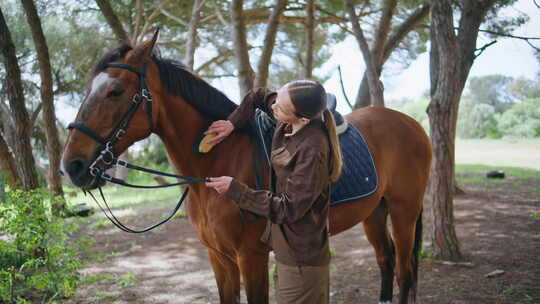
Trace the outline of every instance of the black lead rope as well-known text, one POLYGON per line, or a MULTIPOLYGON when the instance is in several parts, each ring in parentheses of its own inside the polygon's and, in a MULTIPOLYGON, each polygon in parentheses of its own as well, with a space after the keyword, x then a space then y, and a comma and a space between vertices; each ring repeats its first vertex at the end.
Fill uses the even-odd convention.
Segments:
POLYGON ((109 213, 109 215, 92 193, 89 190, 88 192, 93 199, 105 215, 116 227, 125 232, 130 233, 138 234, 139 233, 143 233, 154 229, 160 226, 170 220, 176 213, 180 208, 188 193, 189 187, 185 190, 175 207, 167 217, 163 220, 155 224, 140 230, 136 230, 128 227, 121 223, 114 215, 112 211, 107 203, 102 190, 99 186, 99 191, 104 204, 109 213))
MULTIPOLYGON (((187 181, 153 186, 139 185, 135 185, 127 183, 124 180, 115 178, 105 173, 104 171, 98 170, 96 178, 105 180, 112 183, 128 187, 135 188, 149 189, 162 188, 180 185, 190 184, 200 182, 206 182, 210 180, 207 178, 199 178, 187 176, 177 175, 169 173, 157 171, 152 169, 140 167, 135 165, 132 165, 113 156, 112 161, 113 165, 120 165, 125 167, 131 169, 163 176, 179 178, 186 180, 187 181)), ((101 187, 99 187, 100 196, 106 208, 104 208, 95 197, 92 192, 88 191, 90 195, 95 202, 105 215, 116 227, 125 232, 132 233, 143 233, 154 229, 172 219, 176 213, 180 208, 188 193, 189 187, 185 190, 175 207, 165 219, 155 224, 140 230, 136 230, 128 227, 121 223, 119 219, 114 215, 105 198, 101 187)))

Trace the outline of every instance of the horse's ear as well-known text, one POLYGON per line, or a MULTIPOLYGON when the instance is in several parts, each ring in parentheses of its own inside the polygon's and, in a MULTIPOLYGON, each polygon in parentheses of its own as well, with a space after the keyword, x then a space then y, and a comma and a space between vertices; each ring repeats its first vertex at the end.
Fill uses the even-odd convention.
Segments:
POLYGON ((159 27, 155 32, 153 36, 150 38, 137 45, 134 49, 133 54, 130 59, 135 60, 133 61, 143 62, 147 61, 150 57, 152 53, 155 44, 158 38, 159 34, 159 27))

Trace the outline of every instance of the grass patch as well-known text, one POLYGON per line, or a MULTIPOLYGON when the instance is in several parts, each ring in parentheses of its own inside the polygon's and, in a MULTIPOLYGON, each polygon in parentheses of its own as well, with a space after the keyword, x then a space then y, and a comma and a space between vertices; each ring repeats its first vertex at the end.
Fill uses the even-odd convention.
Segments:
POLYGON ((113 281, 116 279, 116 275, 113 273, 102 273, 100 274, 90 275, 83 278, 83 283, 88 284, 105 281, 113 281))
POLYGON ((134 272, 127 272, 129 273, 124 274, 120 280, 118 282, 121 287, 126 287, 134 285, 138 283, 140 281, 136 279, 133 273, 134 272))
MULTIPOLYGON (((111 208, 120 208, 130 206, 134 207, 138 205, 145 205, 153 208, 156 207, 156 203, 167 203, 171 204, 180 197, 181 192, 179 187, 172 187, 158 190, 154 189, 151 190, 126 188, 118 186, 107 186, 103 188, 104 195, 108 203, 111 208)), ((68 198, 68 202, 71 207, 82 202, 86 203, 96 208, 95 203, 90 196, 84 196, 84 194, 76 189, 67 189, 67 191, 76 191, 77 195, 73 197, 68 198)), ((98 192, 95 193, 97 199, 100 200, 98 192)))
POLYGON ((112 226, 112 223, 107 219, 100 219, 91 223, 89 226, 90 229, 94 230, 107 227, 112 226))
MULTIPOLYGON (((499 170, 505 172, 506 178, 513 177, 521 179, 540 179, 540 170, 531 169, 527 168, 515 167, 505 167, 493 166, 474 164, 457 164, 455 169, 456 175, 459 179, 460 176, 468 176, 472 175, 471 179, 472 178, 476 178, 478 180, 481 178, 486 179, 485 174, 490 171, 499 170)), ((497 179, 489 179, 495 181, 502 181, 497 179)))
MULTIPOLYGON (((515 167, 496 167, 484 165, 470 164, 458 164, 455 168, 456 179, 458 183, 471 184, 478 184, 482 185, 486 188, 494 188, 504 184, 509 184, 515 186, 525 186, 526 182, 530 183, 537 179, 540 184, 540 170, 515 167), (486 178, 486 173, 490 171, 494 171, 499 170, 505 172, 505 179, 486 178)), ((533 193, 540 192, 540 187, 536 188, 529 188, 533 193)))

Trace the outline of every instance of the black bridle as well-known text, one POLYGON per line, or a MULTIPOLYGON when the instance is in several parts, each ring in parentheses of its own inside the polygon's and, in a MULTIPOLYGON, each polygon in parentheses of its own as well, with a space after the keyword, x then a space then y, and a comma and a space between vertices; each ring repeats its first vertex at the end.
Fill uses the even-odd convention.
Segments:
MULTIPOLYGON (((107 63, 104 68, 111 67, 125 69, 138 74, 140 93, 135 93, 127 110, 115 126, 105 138, 83 124, 74 122, 68 125, 68 129, 75 129, 90 137, 101 144, 96 150, 94 157, 88 169, 90 175, 94 177, 97 181, 102 180, 127 187, 148 189, 161 188, 208 181, 208 179, 177 175, 158 171, 133 165, 119 159, 115 155, 113 151, 115 145, 126 133, 131 121, 139 107, 142 105, 146 108, 150 130, 153 131, 152 110, 152 96, 147 86, 146 79, 147 64, 141 69, 122 63, 107 63), (138 185, 134 185, 127 183, 123 180, 115 178, 106 173, 104 169, 100 168, 100 162, 107 168, 113 166, 120 166, 157 175, 171 177, 186 180, 182 182, 154 186, 138 185)), ((179 209, 185 198, 189 190, 187 187, 173 211, 163 220, 158 223, 141 230, 135 230, 125 226, 114 215, 108 205, 104 197, 100 186, 99 190, 104 203, 110 215, 108 214, 91 192, 89 192, 96 203, 110 221, 117 227, 125 232, 136 233, 142 233, 153 229, 163 224, 172 218, 179 209)))

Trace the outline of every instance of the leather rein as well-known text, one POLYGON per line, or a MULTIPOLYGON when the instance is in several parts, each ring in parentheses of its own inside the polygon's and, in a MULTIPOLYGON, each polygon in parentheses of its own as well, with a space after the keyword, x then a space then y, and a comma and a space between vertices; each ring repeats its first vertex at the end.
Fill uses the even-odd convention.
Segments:
MULTIPOLYGON (((83 124, 74 122, 68 125, 68 129, 75 129, 90 137, 101 144, 96 150, 91 164, 88 169, 91 176, 98 180, 104 180, 122 186, 134 188, 150 189, 161 188, 208 181, 208 178, 200 178, 171 174, 130 164, 116 157, 113 151, 115 145, 126 133, 130 123, 140 105, 146 108, 150 130, 153 131, 152 110, 152 97, 146 82, 146 76, 147 64, 141 69, 122 63, 107 63, 104 68, 111 67, 125 69, 137 74, 139 79, 140 93, 135 93, 127 110, 116 125, 105 138, 83 124), (115 166, 119 166, 156 175, 177 178, 185 181, 174 183, 154 186, 129 184, 123 180, 111 176, 98 166, 101 162, 106 167, 115 166)), ((146 228, 139 230, 131 229, 123 224, 115 217, 105 199, 101 187, 99 187, 99 192, 109 214, 106 211, 90 191, 88 191, 90 195, 108 219, 118 228, 123 231, 131 233, 141 233, 149 231, 167 222, 174 216, 181 206, 187 195, 189 188, 185 190, 172 212, 163 220, 146 228)))

